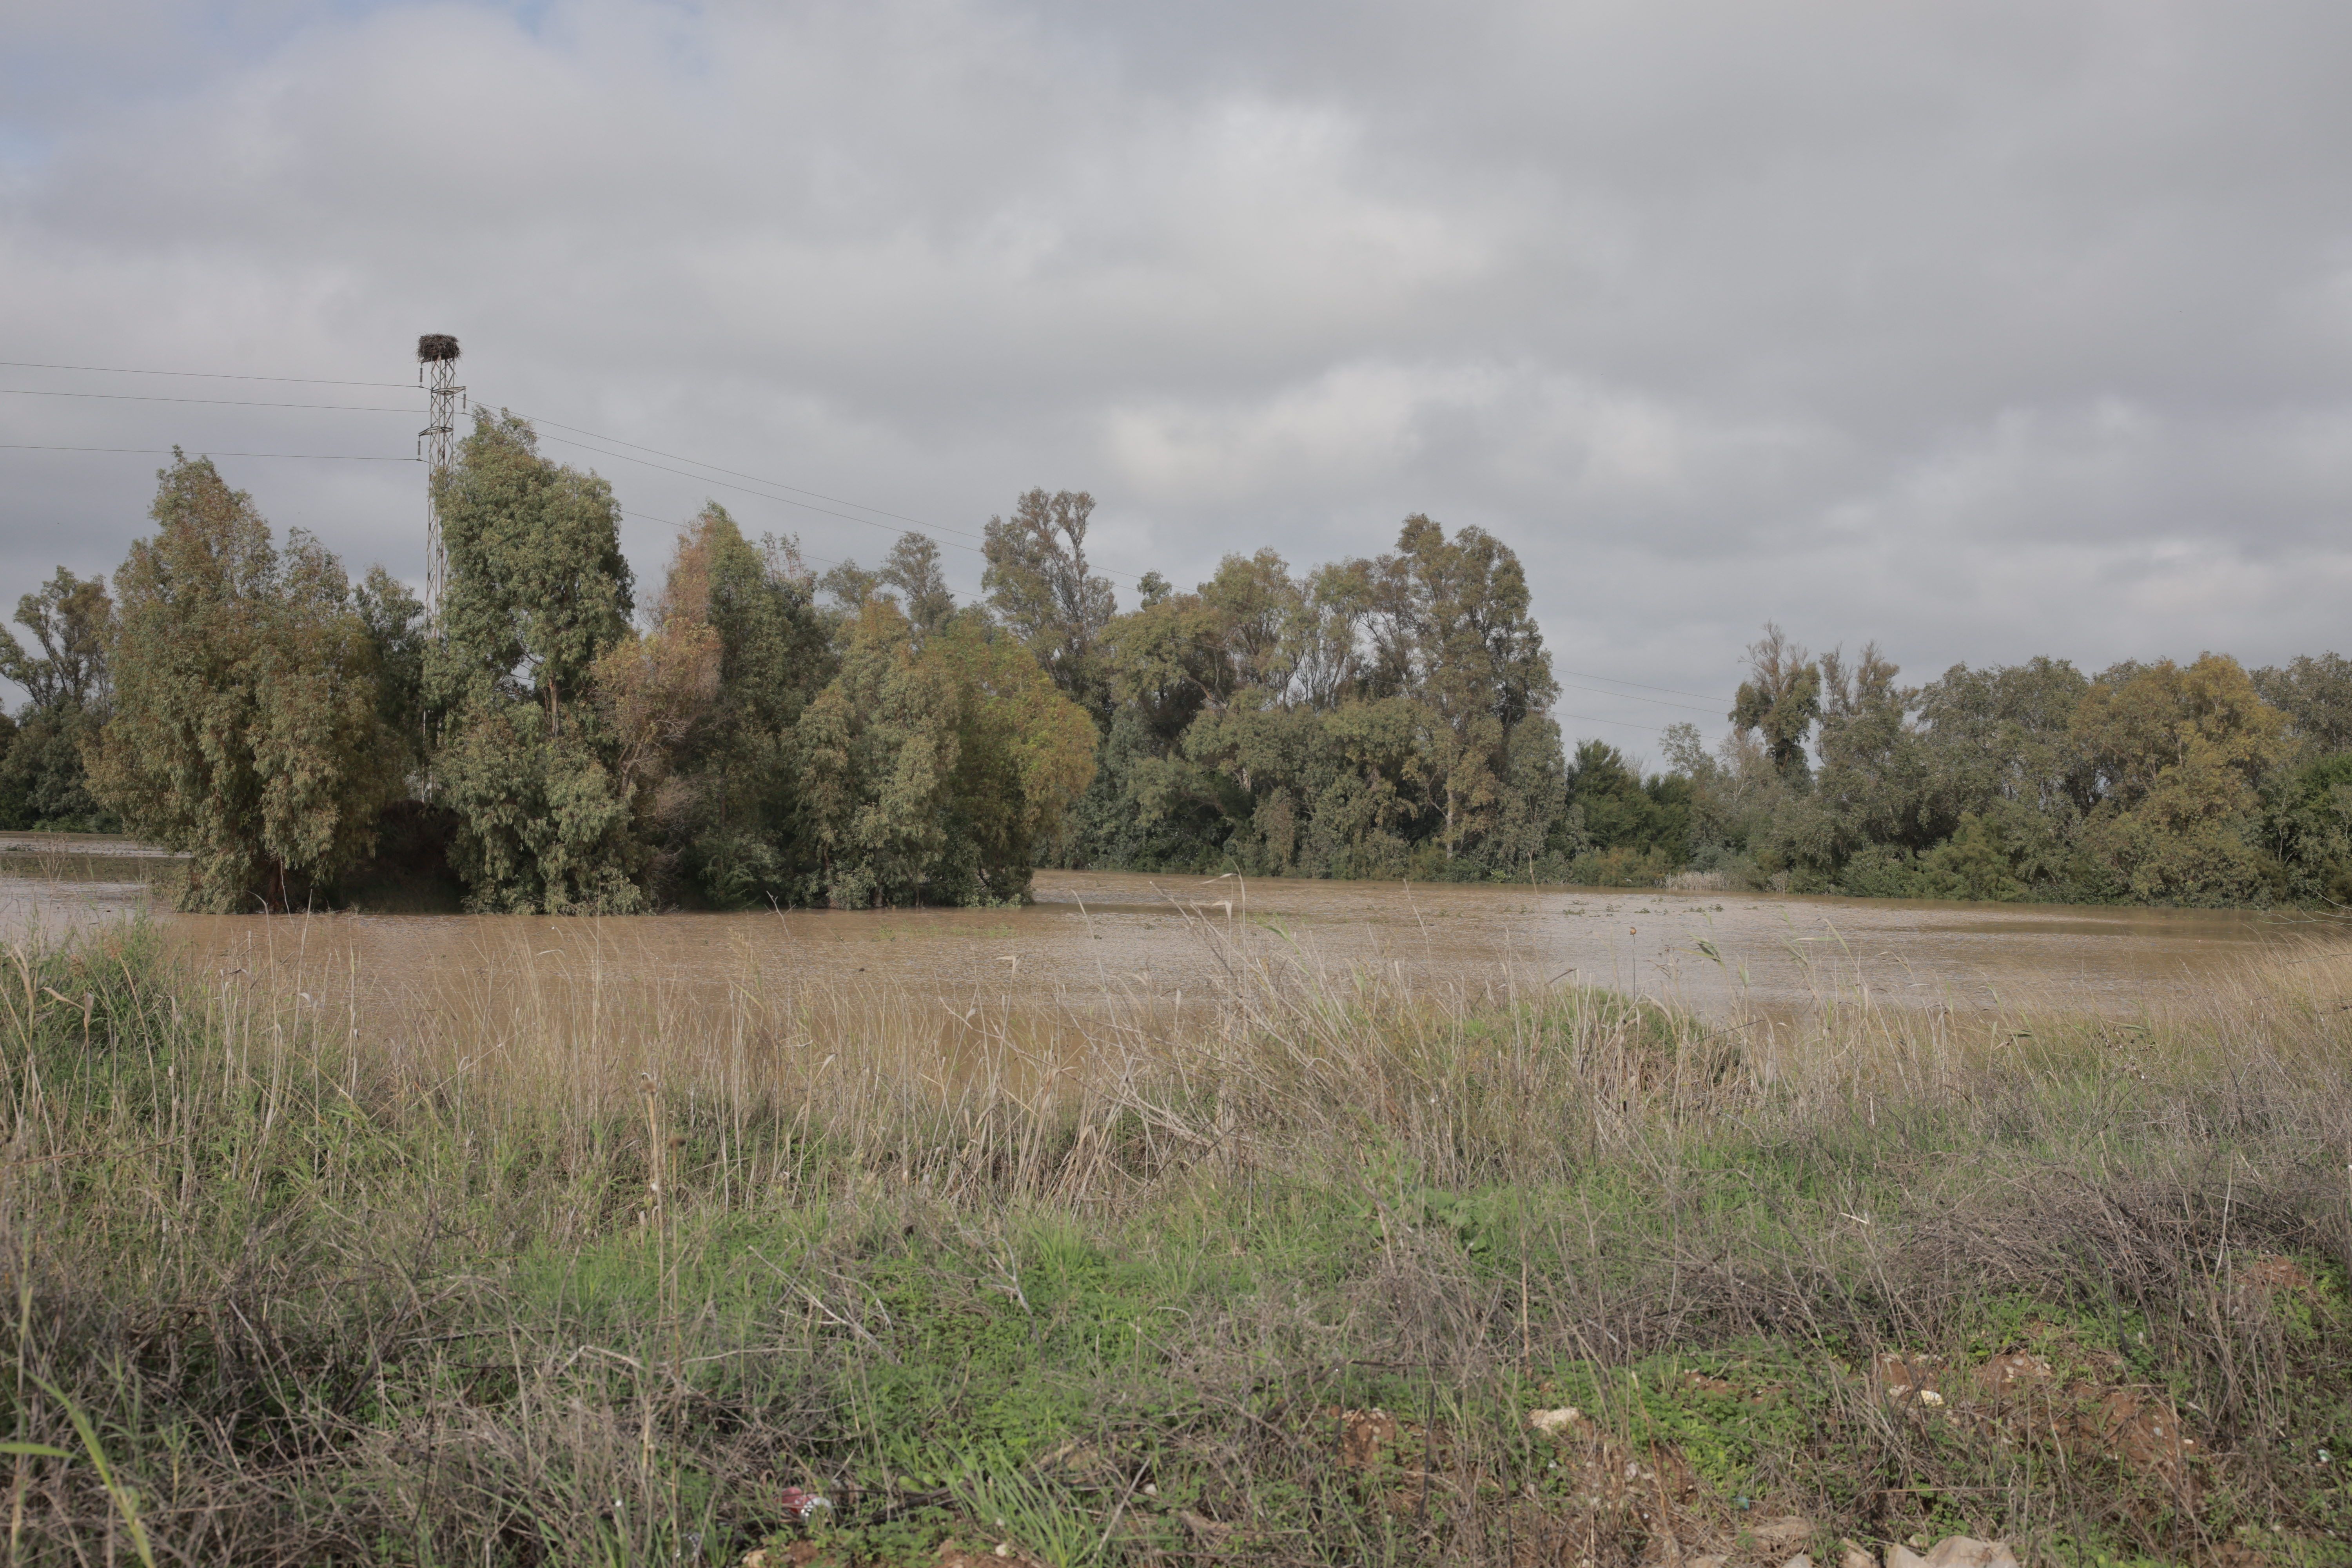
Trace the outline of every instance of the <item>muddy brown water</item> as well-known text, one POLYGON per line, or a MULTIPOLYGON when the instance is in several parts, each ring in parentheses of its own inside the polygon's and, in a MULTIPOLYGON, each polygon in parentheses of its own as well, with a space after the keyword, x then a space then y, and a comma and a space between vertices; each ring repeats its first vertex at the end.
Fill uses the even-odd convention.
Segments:
POLYGON ((178 859, 149 847, 100 836, 71 834, 0 834, 0 934, 11 936, 28 931, 54 931, 91 921, 128 917, 152 907, 156 884, 177 876, 178 859))
MULTIPOLYGON (((1243 956, 1336 974, 1375 964, 1412 987, 1474 994, 1552 984, 1589 984, 1720 1013, 1744 1008, 1790 1015, 1854 999, 1965 1010, 2054 1006, 2124 1015, 2245 974, 2263 962, 2352 950, 2345 925, 2288 913, 2000 905, 1560 888, 1358 883, 1052 872, 1037 877, 1034 904, 1016 910, 688 913, 602 920, 471 916, 166 917, 169 929, 204 956, 373 977, 366 988, 387 992, 452 981, 528 982, 572 990, 657 986, 686 998, 781 982, 932 995, 959 1007, 971 1001, 1140 1005, 1154 1011, 1216 996, 1243 956)), ((56 895, 103 905, 110 883, 56 895)))

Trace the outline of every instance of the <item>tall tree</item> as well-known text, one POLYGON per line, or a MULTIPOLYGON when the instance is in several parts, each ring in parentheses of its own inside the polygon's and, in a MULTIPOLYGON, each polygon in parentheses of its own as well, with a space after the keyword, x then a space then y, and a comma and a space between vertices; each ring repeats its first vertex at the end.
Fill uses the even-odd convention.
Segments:
POLYGON ((1056 690, 1025 648, 962 616, 921 643, 895 601, 877 596, 858 609, 837 675, 803 712, 793 729, 801 773, 801 818, 818 861, 806 894, 812 900, 849 907, 904 903, 970 904, 1016 900, 1026 892, 1035 849, 1092 777, 1095 732, 1087 716, 1056 690))
POLYGON ((1438 814, 1437 839, 1447 860, 1454 859, 1487 831, 1501 803, 1507 739, 1520 722, 1545 710, 1557 692, 1520 563, 1512 551, 1480 528, 1463 527, 1452 540, 1428 517, 1415 514, 1402 527, 1396 552, 1375 561, 1369 574, 1373 589, 1374 690, 1411 698, 1423 710, 1433 805, 1438 814))
POLYGON ((1117 609, 1110 583, 1092 573, 1084 548, 1094 500, 1089 493, 1033 489, 1020 497, 1011 519, 992 516, 984 529, 982 588, 1002 620, 1027 646, 1057 687, 1102 721, 1108 721, 1108 699, 1097 655, 1098 639, 1117 609))
POLYGON ((92 756, 93 784, 133 832, 190 855, 184 906, 192 909, 286 908, 303 902, 372 848, 380 808, 399 789, 402 747, 379 711, 377 648, 335 559, 298 530, 281 555, 247 493, 229 489, 210 461, 175 455, 152 510, 157 534, 135 542, 117 579, 121 610, 109 653, 115 681, 113 713, 92 756))
POLYGON ((2263 700, 2246 672, 2228 657, 2208 653, 2185 668, 2168 661, 2118 667, 2093 683, 2077 710, 2074 725, 2105 785, 2105 799, 2085 826, 2082 841, 2095 887, 2141 900, 2189 903, 2234 903, 2260 899, 2276 870, 2259 847, 2256 811, 2260 783, 2287 756, 2286 717, 2263 700))
POLYGON ((449 572, 439 612, 442 637, 426 658, 426 695, 439 730, 434 788, 459 819, 451 862, 467 886, 469 906, 481 910, 619 912, 642 908, 650 852, 614 737, 592 698, 598 660, 630 634, 631 575, 619 546, 619 509, 605 480, 541 458, 530 424, 513 415, 480 412, 454 464, 433 479, 449 572))
POLYGON ((897 541, 877 574, 883 585, 899 592, 907 618, 919 633, 928 634, 940 630, 955 612, 955 598, 944 577, 938 544, 920 531, 908 531, 897 541))
POLYGON ((2316 656, 2298 656, 2284 668, 2267 668, 2252 671, 2252 680, 2263 697, 2286 715, 2293 731, 2314 753, 2324 756, 2352 751, 2352 660, 2332 651, 2316 656))
POLYGON ((813 602, 816 587, 793 541, 771 537, 757 547, 746 540, 727 510, 714 502, 707 506, 678 541, 656 613, 661 621, 706 623, 719 638, 718 679, 708 716, 697 729, 669 791, 662 826, 688 880, 713 902, 736 905, 798 897, 808 871, 809 847, 796 827, 798 763, 792 745, 793 729, 809 700, 831 679, 836 664, 825 616, 813 602))
POLYGON ((430 636, 425 607, 415 595, 382 565, 373 566, 353 595, 353 607, 361 618, 375 654, 379 713, 388 731, 396 738, 404 754, 404 769, 410 772, 423 765, 425 747, 425 664, 430 636))
POLYGON ((1821 669, 1803 648, 1790 642, 1777 625, 1767 624, 1762 638, 1749 647, 1750 678, 1740 686, 1728 718, 1739 732, 1760 734, 1771 763, 1787 777, 1804 778, 1806 741, 1821 710, 1821 669))
POLYGON ((1305 607, 1306 595, 1279 554, 1268 547, 1248 557, 1230 553, 1222 559, 1214 577, 1200 585, 1199 597, 1219 617, 1221 651, 1229 673, 1226 686, 1233 690, 1255 689, 1276 702, 1288 698, 1297 651, 1295 633, 1305 607))
POLYGON ((114 612, 103 575, 83 580, 61 566, 39 593, 20 596, 15 620, 33 634, 41 650, 37 657, 27 653, 13 636, 0 635, 0 674, 26 689, 35 711, 102 710, 110 688, 107 645, 113 627, 114 612))
POLYGON ((34 637, 41 652, 30 655, 12 636, 0 636, 0 674, 26 689, 28 703, 9 730, 0 759, 0 826, 86 829, 115 826, 114 816, 89 792, 83 754, 102 726, 110 703, 110 679, 106 649, 113 633, 114 611, 102 575, 82 580, 62 567, 40 592, 21 596, 16 617, 34 637))
POLYGON ((1908 719, 1916 694, 1895 685, 1901 669, 1868 642, 1851 662, 1839 649, 1822 655, 1819 664, 1822 697, 1818 744, 1822 766, 1816 790, 1821 805, 1837 819, 1840 829, 1839 858, 1864 842, 1922 847, 1938 835, 1927 814, 1926 770, 1918 736, 1908 719))
POLYGON ((1306 577, 1291 626, 1286 632, 1286 659, 1291 670, 1296 699, 1313 708, 1328 710, 1347 700, 1365 694, 1366 660, 1363 647, 1363 628, 1372 613, 1374 595, 1370 562, 1355 561, 1322 566, 1306 577))

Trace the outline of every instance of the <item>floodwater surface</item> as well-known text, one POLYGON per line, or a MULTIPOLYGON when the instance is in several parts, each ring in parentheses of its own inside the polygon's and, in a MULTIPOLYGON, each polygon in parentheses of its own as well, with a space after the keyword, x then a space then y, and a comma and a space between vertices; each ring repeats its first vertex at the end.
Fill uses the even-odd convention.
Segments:
POLYGON ((0 834, 0 933, 53 931, 97 921, 124 918, 152 907, 156 883, 177 878, 179 859, 155 848, 107 836, 71 834, 0 834))
POLYGON ((1792 1016, 1864 995, 1880 1003, 1960 1010, 2059 1007, 2127 1015, 2248 973, 2257 963, 2348 945, 2344 925, 2294 913, 1958 903, 1461 884, 1418 885, 1041 872, 1033 904, 1021 909, 705 913, 600 919, 471 916, 170 917, 168 925, 199 954, 260 970, 286 965, 345 977, 384 1002, 427 988, 528 985, 592 998, 660 988, 670 1010, 779 984, 938 997, 951 1009, 1007 1002, 1136 1005, 1155 1012, 1215 999, 1255 964, 1336 975, 1374 965, 1410 987, 1461 995, 1566 984, 1600 985, 1718 1014, 1751 1009, 1792 1016))

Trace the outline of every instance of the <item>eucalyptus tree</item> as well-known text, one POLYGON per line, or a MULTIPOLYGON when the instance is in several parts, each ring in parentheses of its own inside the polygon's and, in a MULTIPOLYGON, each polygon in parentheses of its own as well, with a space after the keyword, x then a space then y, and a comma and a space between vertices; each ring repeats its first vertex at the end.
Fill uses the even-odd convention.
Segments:
POLYGON ((436 742, 429 788, 457 819, 451 858, 475 910, 617 913, 645 907, 649 851, 614 736, 593 698, 598 661, 629 636, 633 580, 619 546, 620 510, 606 481, 541 457, 532 427, 517 416, 480 412, 455 462, 433 479, 448 567, 436 639, 425 660, 425 700, 436 742))
POLYGON ((296 907, 326 889, 373 848, 381 808, 400 790, 403 746, 379 707, 380 651, 338 562, 309 535, 295 530, 281 553, 247 493, 229 489, 210 461, 179 455, 159 476, 154 535, 135 542, 116 580, 121 609, 104 654, 114 682, 110 719, 90 753, 93 788, 133 833, 190 856, 183 906, 198 910, 296 907))
POLYGON ((1093 572, 1084 548, 1095 500, 1088 493, 1033 489, 1019 498, 1011 519, 992 516, 984 529, 982 588, 998 616, 1028 647, 1059 689, 1107 724, 1110 700, 1099 664, 1097 643, 1117 609, 1112 584, 1093 572))

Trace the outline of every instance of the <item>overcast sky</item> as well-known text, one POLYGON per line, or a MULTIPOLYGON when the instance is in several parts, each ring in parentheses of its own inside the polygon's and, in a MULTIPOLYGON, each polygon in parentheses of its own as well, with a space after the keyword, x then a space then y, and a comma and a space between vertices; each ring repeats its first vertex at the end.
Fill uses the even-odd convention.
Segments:
MULTIPOLYGON (((2095 668, 2119 658, 2352 650, 2352 9, 2338 4, 2031 3, 1054 4, 874 0, 832 5, 31 3, 0 18, 0 360, 396 384, 342 387, 0 367, 0 443, 404 457, 415 449, 415 336, 455 332, 475 397, 834 499, 801 507, 550 440, 543 449, 614 481, 640 578, 657 574, 673 529, 709 496, 824 559, 878 557, 893 513, 933 526, 961 590, 977 591, 979 557, 955 546, 1031 485, 1095 493, 1094 558, 1126 590, 1148 568, 1189 586, 1227 552, 1273 545, 1297 566, 1385 549, 1408 512, 1490 529, 1521 554, 1563 682, 1564 726, 1655 755, 1655 728, 1686 717, 1716 734, 1746 645, 1768 617, 1816 647, 1876 639, 1914 678, 2048 651, 2095 668), (19 395, 26 390, 361 405, 299 409, 19 395)), ((152 499, 152 456, 0 449, 0 604, 65 564, 112 573, 152 499)), ((413 463, 220 458, 271 519, 421 581, 424 475, 413 463)))

